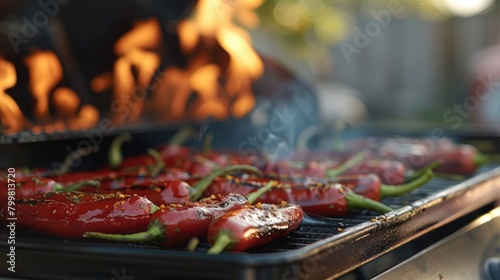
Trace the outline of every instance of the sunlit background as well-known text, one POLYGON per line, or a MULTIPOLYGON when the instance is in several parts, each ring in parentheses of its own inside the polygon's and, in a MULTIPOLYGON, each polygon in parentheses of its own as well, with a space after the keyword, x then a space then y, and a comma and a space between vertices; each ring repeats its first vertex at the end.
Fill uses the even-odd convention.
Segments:
POLYGON ((499 81, 500 64, 499 37, 499 0, 357 0, 268 0, 257 10, 261 21, 261 26, 253 31, 257 48, 263 53, 273 56, 314 80, 322 94, 326 119, 343 119, 349 122, 382 120, 393 121, 433 122, 456 124, 459 116, 463 122, 492 123, 498 127, 500 120, 500 94, 497 86, 489 92, 484 100, 479 100, 475 88, 478 78, 492 75, 493 80, 499 81), (461 116, 455 104, 469 107, 461 116), (482 104, 476 106, 475 101, 482 104))

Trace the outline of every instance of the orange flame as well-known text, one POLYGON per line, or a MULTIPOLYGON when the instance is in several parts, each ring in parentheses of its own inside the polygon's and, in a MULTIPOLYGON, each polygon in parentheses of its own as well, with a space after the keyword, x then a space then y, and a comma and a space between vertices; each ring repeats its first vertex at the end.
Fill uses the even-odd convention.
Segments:
MULTIPOLYGON (((162 43, 162 31, 158 20, 152 18, 139 22, 115 43, 114 50, 117 57, 112 71, 101 74, 92 79, 90 85, 93 92, 102 93, 112 87, 113 96, 111 108, 126 108, 126 116, 114 111, 113 120, 117 123, 124 123, 137 120, 144 111, 153 111, 165 119, 178 120, 189 118, 199 120, 209 117, 223 119, 229 116, 240 118, 248 114, 255 106, 255 97, 252 90, 252 83, 263 74, 264 68, 262 60, 253 48, 249 33, 235 24, 235 20, 248 27, 255 27, 259 21, 254 11, 264 0, 243 0, 239 1, 219 0, 199 0, 192 18, 180 22, 178 26, 180 45, 187 59, 186 65, 183 69, 175 67, 164 69, 157 84, 152 85, 153 78, 160 65, 160 47, 162 43), (147 100, 146 96, 151 90, 153 95, 147 100)), ((28 68, 30 83, 30 90, 35 101, 35 118, 40 123, 33 125, 29 123, 12 97, 5 92, 16 84, 16 71, 12 64, 0 58, 0 120, 5 132, 16 132, 30 127, 35 133, 44 131, 48 132, 59 131, 66 129, 89 129, 99 121, 100 115, 96 107, 88 104, 82 104, 79 95, 70 88, 57 86, 63 78, 63 69, 56 54, 50 51, 36 51, 24 60, 28 68), (51 104, 56 116, 55 120, 50 115, 51 104)))
POLYGON ((6 127, 5 132, 8 133, 13 133, 20 130, 26 122, 26 120, 22 112, 17 104, 12 97, 8 95, 4 90, 14 87, 17 81, 17 77, 14 65, 0 57, 0 120, 2 125, 6 127))
POLYGON ((112 86, 113 82, 113 77, 112 73, 108 72, 107 72, 94 77, 91 81, 90 86, 93 92, 97 93, 101 93, 103 92, 112 86))
POLYGON ((236 3, 224 0, 200 0, 197 4, 194 19, 182 21, 179 25, 178 29, 181 46, 185 54, 191 59, 186 69, 182 70, 178 69, 171 71, 167 70, 169 78, 162 81, 154 95, 165 95, 164 90, 169 89, 172 96, 166 106, 176 118, 183 114, 185 109, 193 113, 194 118, 201 119, 212 116, 218 118, 225 118, 230 114, 237 118, 241 118, 250 112, 255 105, 255 98, 252 91, 251 84, 263 74, 264 68, 263 62, 254 50, 248 33, 233 23, 234 19, 238 19, 248 26, 255 27, 258 23, 258 19, 253 10, 262 4, 264 0, 249 0, 236 3), (204 44, 204 47, 213 47, 213 42, 209 40, 216 42, 229 56, 229 64, 226 69, 210 60, 210 56, 195 51, 198 44, 204 44), (197 93, 197 98, 195 102, 187 103, 192 90, 197 93), (189 89, 182 85, 172 86, 167 83, 189 83, 189 89), (220 81, 221 76, 225 82, 223 86, 220 81), (170 79, 175 75, 177 79, 170 79))
POLYGON ((118 107, 128 107, 130 112, 128 116, 118 115, 114 115, 114 121, 118 123, 123 123, 128 120, 137 120, 142 112, 146 92, 155 72, 159 66, 160 62, 160 58, 158 54, 152 51, 144 49, 154 49, 160 47, 161 29, 157 20, 151 19, 139 23, 130 31, 118 40, 115 45, 115 53, 120 56, 115 63, 113 77, 114 87, 113 89, 115 101, 118 107), (137 80, 134 76, 133 68, 137 69, 138 75, 137 80))
POLYGON ((49 95, 54 86, 62 80, 62 68, 56 55, 50 51, 38 51, 24 59, 27 66, 28 66, 30 78, 30 87, 36 102, 35 115, 38 120, 46 120, 49 116, 49 95))
POLYGON ((80 99, 76 93, 72 89, 65 87, 60 87, 55 90, 52 97, 55 108, 58 115, 62 117, 68 117, 75 116, 78 111, 80 104, 80 99))

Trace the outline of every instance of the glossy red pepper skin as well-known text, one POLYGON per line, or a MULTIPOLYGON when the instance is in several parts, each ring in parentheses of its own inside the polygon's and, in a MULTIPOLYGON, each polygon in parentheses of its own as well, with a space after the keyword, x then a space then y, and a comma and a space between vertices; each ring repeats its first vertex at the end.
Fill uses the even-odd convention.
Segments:
MULTIPOLYGON (((83 233, 89 231, 97 231, 107 233, 128 233, 146 230, 150 220, 152 205, 150 201, 145 198, 138 196, 83 194, 85 193, 55 193, 47 198, 31 199, 22 199, 16 201, 16 215, 17 219, 16 224, 22 228, 28 230, 34 230, 58 237, 70 239, 78 239, 83 237, 83 233)), ((7 217, 7 207, 4 207, 1 212, 3 220, 7 217)))
POLYGON ((122 177, 135 177, 139 176, 140 172, 121 172, 109 170, 96 170, 92 171, 85 171, 66 173, 48 177, 55 180, 63 185, 72 184, 79 181, 86 180, 96 180, 100 182, 117 178, 122 177))
POLYGON ((216 219, 229 212, 243 207, 247 207, 249 203, 246 197, 236 194, 230 194, 221 196, 206 198, 196 202, 191 202, 181 205, 173 205, 157 211, 151 216, 151 220, 158 220, 163 226, 166 237, 161 244, 166 247, 178 246, 187 242, 193 237, 205 238, 211 222, 216 219))
POLYGON ((405 164, 408 168, 416 170, 424 167, 435 161, 441 161, 441 165, 434 169, 438 173, 455 174, 469 176, 475 173, 478 166, 475 158, 479 155, 479 151, 473 146, 464 144, 456 144, 448 139, 413 139, 409 138, 379 139, 370 138, 365 140, 353 141, 350 148, 358 148, 362 146, 374 150, 374 157, 400 161, 405 164))
POLYGON ((190 185, 184 181, 178 180, 147 179, 141 182, 136 182, 130 185, 124 185, 124 187, 107 189, 84 188, 83 191, 100 193, 104 194, 109 193, 117 193, 142 196, 147 198, 156 205, 164 205, 182 203, 186 203, 190 201, 190 185))
POLYGON ((346 175, 338 176, 329 182, 340 184, 349 188, 355 193, 367 198, 377 201, 381 201, 381 195, 382 181, 380 177, 375 174, 365 174, 361 175, 346 175))
POLYGON ((391 160, 384 160, 368 159, 342 173, 342 175, 361 175, 373 173, 379 176, 383 183, 387 184, 396 185, 402 184, 406 181, 405 175, 408 170, 407 166, 403 163, 399 161, 391 160))
POLYGON ((208 239, 213 245, 221 233, 229 235, 231 239, 231 243, 227 249, 231 251, 240 252, 247 251, 253 248, 264 245, 281 238, 289 234, 298 228, 303 218, 303 211, 299 206, 285 203, 278 205, 265 204, 247 207, 232 211, 212 222, 208 232, 208 239))
MULTIPOLYGON (((300 205, 305 212, 330 217, 337 217, 344 216, 348 211, 347 194, 344 186, 336 183, 304 185, 304 184, 281 182, 278 187, 272 189, 260 196, 257 200, 258 202, 274 204, 279 204, 283 201, 300 205)), ((251 193, 271 180, 266 178, 253 178, 250 180, 242 180, 232 177, 216 179, 204 193, 205 196, 216 194, 238 193, 244 195, 251 193)))
MULTIPOLYGON (((176 180, 188 179, 191 176, 186 172, 179 169, 169 169, 164 171, 152 178, 148 172, 144 170, 137 172, 118 172, 106 170, 102 171, 84 171, 64 174, 53 178, 64 185, 71 184, 83 180, 96 180, 100 182, 100 189, 107 190, 119 190, 134 185, 147 183, 153 181, 176 180)), ((93 191, 90 189, 86 189, 84 190, 93 191)))
POLYGON ((473 146, 469 145, 458 145, 453 149, 448 151, 442 150, 437 151, 430 156, 430 161, 439 160, 443 163, 434 170, 438 172, 450 174, 457 174, 467 176, 473 175, 476 171, 478 166, 476 160, 475 162, 476 158, 480 152, 473 146))
MULTIPOLYGON (((47 178, 27 177, 17 178, 19 179, 14 178, 15 184, 15 199, 30 198, 35 197, 45 193, 57 190, 58 187, 62 187, 58 183, 53 180, 47 178)), ((7 202, 9 187, 8 189, 9 180, 6 178, 0 178, 0 206, 7 202)))

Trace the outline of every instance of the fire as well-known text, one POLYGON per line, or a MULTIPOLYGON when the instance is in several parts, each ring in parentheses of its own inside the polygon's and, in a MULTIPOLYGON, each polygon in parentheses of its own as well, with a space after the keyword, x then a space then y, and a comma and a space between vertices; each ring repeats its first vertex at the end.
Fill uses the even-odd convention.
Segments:
POLYGON ((24 59, 27 66, 28 66, 30 78, 30 87, 34 98, 36 102, 35 113, 36 118, 43 121, 49 118, 49 95, 54 86, 62 80, 62 67, 56 55, 50 51, 38 51, 24 59))
POLYGON ((263 74, 264 68, 262 60, 252 47, 251 39, 247 32, 234 24, 234 20, 238 19, 249 27, 255 27, 258 23, 258 19, 253 10, 262 4, 263 0, 248 0, 235 3, 223 0, 200 0, 196 5, 194 19, 181 22, 178 29, 181 46, 187 57, 191 58, 185 69, 168 70, 168 77, 164 79, 154 94, 164 98, 157 98, 158 102, 167 108, 173 113, 169 117, 177 118, 191 112, 194 118, 200 120, 208 117, 225 118, 230 115, 239 119, 249 113, 255 107, 255 98, 252 91, 251 84, 263 74), (230 56, 228 66, 215 63, 210 58, 210 53, 217 49, 213 46, 218 46, 230 56), (191 91, 195 92, 197 96, 196 101, 189 103, 191 91), (166 90, 175 97, 166 97, 166 90), (189 88, 183 85, 179 85, 179 79, 184 84, 188 84, 189 88), (205 52, 199 50, 201 45, 205 52), (224 85, 219 81, 224 80, 224 85))
MULTIPOLYGON (((256 101, 251 84, 263 74, 264 68, 262 60, 254 49, 249 35, 236 21, 247 27, 255 27, 259 22, 254 10, 262 4, 264 0, 244 0, 240 1, 218 0, 198 0, 192 17, 180 22, 178 26, 179 43, 187 62, 181 67, 171 66, 161 69, 162 29, 157 19, 152 18, 138 22, 134 27, 115 42, 113 49, 116 56, 112 69, 92 78, 89 87, 96 94, 112 93, 110 113, 115 125, 137 121, 147 113, 158 119, 178 121, 188 119, 201 120, 211 117, 222 119, 230 117, 241 118, 248 114, 255 106, 256 101)), ((85 129, 95 126, 100 119, 100 111, 92 105, 84 103, 79 93, 64 85, 64 75, 63 68, 56 53, 49 50, 39 50, 32 53, 23 60, 29 75, 29 89, 34 101, 34 124, 29 122, 12 96, 5 92, 15 86, 17 78, 15 66, 0 57, 0 121, 4 133, 15 133, 29 128, 35 133, 85 129)))
POLYGON ((34 133, 62 131, 68 128, 75 130, 92 128, 98 122, 100 115, 97 109, 93 106, 88 104, 81 107, 80 98, 73 90, 67 87, 56 87, 61 81, 63 77, 63 71, 59 60, 55 53, 50 51, 36 51, 24 59, 24 62, 28 68, 29 78, 29 87, 35 101, 35 118, 38 124, 34 125, 28 121, 13 98, 5 92, 8 89, 14 87, 17 81, 16 70, 12 63, 0 58, 0 118, 4 133, 15 133, 25 129, 31 129, 34 133), (57 119, 50 115, 50 107, 51 103, 54 107, 57 117, 57 119))
POLYGON ((17 77, 14 65, 0 57, 0 117, 1 123, 5 128, 6 126, 5 133, 13 133, 19 131, 23 126, 27 122, 22 112, 17 104, 12 97, 4 91, 15 86, 17 79, 17 77))
POLYGON ((119 57, 115 63, 113 79, 114 89, 114 99, 117 107, 128 107, 130 111, 128 117, 117 113, 114 117, 115 123, 123 123, 126 121, 133 121, 138 119, 143 108, 145 95, 155 72, 158 68, 160 63, 160 56, 153 50, 158 48, 161 42, 161 29, 157 20, 150 19, 143 22, 139 22, 132 30, 127 33, 116 42, 114 50, 119 57), (134 68, 138 73, 138 77, 134 79, 134 68))

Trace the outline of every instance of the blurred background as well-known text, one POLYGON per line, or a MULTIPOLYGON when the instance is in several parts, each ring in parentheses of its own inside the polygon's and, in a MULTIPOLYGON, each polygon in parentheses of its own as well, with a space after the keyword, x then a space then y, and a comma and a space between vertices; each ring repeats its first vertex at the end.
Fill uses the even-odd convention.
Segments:
MULTIPOLYGON (((17 133, 25 130, 48 133, 92 128, 108 116, 114 125, 138 123, 142 120, 196 120, 211 128, 223 119, 228 130, 257 135, 259 130, 247 131, 249 127, 271 128, 274 115, 289 129, 274 129, 261 138, 264 143, 274 134, 289 143, 307 128, 319 123, 334 124, 384 123, 423 124, 453 129, 469 124, 497 129, 500 122, 500 61, 499 0, 232 0, 166 1, 153 0, 93 1, 60 0, 16 1, 0 0, 0 119, 5 133, 17 133)), ((242 136, 235 141, 240 143, 248 136, 242 136)))
POLYGON ((268 52, 294 67, 308 73, 320 88, 325 101, 322 105, 329 116, 333 118, 338 114, 351 121, 362 120, 387 120, 391 121, 445 123, 456 126, 459 115, 463 122, 489 123, 498 129, 500 122, 500 95, 498 86, 500 62, 499 1, 493 0, 393 0, 373 0, 353 1, 331 0, 277 0, 265 2, 258 10, 262 23, 253 33, 257 39, 256 44, 262 52, 268 52), (477 84, 486 77, 491 77, 490 81, 495 81, 484 98, 478 96, 486 90, 477 84), (464 107, 465 114, 454 108, 455 104, 464 107), (352 106, 345 106, 345 102, 352 102, 352 106))

